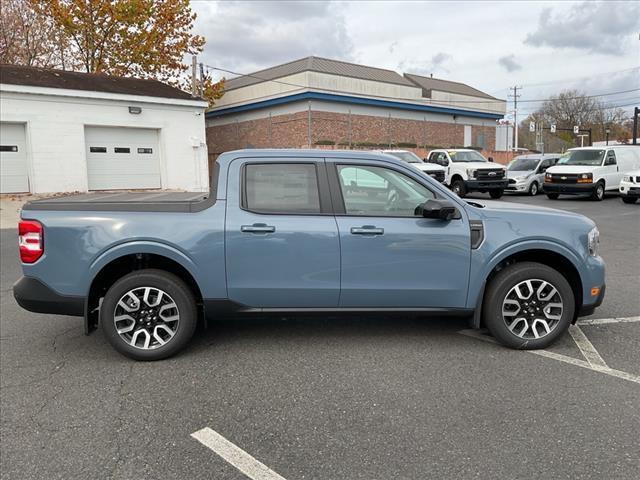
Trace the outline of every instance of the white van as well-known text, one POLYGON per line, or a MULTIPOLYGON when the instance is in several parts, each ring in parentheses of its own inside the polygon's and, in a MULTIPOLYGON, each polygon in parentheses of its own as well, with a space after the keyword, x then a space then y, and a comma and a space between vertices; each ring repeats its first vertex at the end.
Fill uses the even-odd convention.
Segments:
POLYGON ((640 146, 613 146, 609 147, 585 147, 570 149, 559 159, 556 165, 547 169, 544 182, 544 190, 549 199, 557 199, 560 194, 589 194, 593 200, 603 200, 606 191, 617 192, 623 176, 633 170, 640 168, 640 146))

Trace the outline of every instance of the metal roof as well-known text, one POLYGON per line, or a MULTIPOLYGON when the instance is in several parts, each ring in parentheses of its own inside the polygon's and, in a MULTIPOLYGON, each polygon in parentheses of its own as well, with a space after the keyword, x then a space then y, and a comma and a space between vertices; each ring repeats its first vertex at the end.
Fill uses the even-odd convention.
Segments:
POLYGON ((225 83, 225 90, 228 91, 272 80, 307 71, 317 72, 393 84, 415 87, 413 83, 392 70, 377 68, 313 56, 301 59, 228 80, 225 83))
POLYGON ((190 94, 156 80, 113 76, 102 74, 66 71, 26 66, 0 64, 0 83, 6 84, 65 89, 145 96, 186 100, 202 100, 192 97, 190 94))
POLYGON ((414 84, 422 88, 427 91, 435 90, 438 91, 484 98, 498 100, 494 97, 472 87, 463 83, 422 76, 418 75, 405 73, 404 76, 414 84))

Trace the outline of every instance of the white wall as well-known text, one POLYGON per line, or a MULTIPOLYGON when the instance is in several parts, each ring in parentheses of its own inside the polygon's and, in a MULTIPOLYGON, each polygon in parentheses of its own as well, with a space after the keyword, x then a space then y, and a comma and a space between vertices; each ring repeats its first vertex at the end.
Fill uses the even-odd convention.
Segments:
POLYGON ((161 179, 162 188, 205 192, 208 188, 207 160, 204 113, 205 103, 201 101, 185 101, 125 95, 101 94, 97 92, 83 92, 58 89, 18 86, 3 84, 0 88, 0 121, 26 123, 28 167, 32 193, 87 191, 88 187, 84 131, 85 126, 109 126, 151 128, 159 131, 161 179), (129 105, 142 107, 142 114, 135 115, 128 112, 129 105))

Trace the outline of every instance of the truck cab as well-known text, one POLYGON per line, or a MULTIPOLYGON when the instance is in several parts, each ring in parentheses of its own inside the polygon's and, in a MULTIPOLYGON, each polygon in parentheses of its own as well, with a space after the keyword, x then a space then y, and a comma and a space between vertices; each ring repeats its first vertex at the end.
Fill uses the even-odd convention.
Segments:
POLYGON ((599 201, 603 200, 606 192, 618 192, 622 180, 625 174, 640 168, 640 146, 611 146, 609 147, 583 147, 571 149, 561 156, 555 166, 549 168, 545 174, 544 189, 548 198, 554 200, 562 194, 574 195, 579 194, 589 195, 591 199, 599 201))
POLYGON ((460 197, 464 197, 468 192, 488 192, 492 198, 497 199, 501 198, 507 186, 507 175, 505 167, 492 162, 492 158, 488 160, 477 151, 470 149, 438 149, 430 152, 426 162, 438 164, 446 168, 445 183, 452 191, 460 197))

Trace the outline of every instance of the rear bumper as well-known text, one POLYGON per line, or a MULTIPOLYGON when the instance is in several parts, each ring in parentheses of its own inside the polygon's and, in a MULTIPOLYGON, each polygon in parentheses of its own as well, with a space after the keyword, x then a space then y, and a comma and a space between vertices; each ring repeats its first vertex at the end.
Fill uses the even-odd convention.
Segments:
POLYGON ((85 297, 79 297, 61 295, 39 280, 32 277, 23 276, 13 285, 13 293, 16 300, 19 305, 26 310, 37 313, 44 313, 74 316, 84 316, 85 304, 85 297))
POLYGON ((596 184, 561 184, 544 182, 543 188, 545 193, 551 193, 574 194, 588 194, 592 193, 594 189, 596 184))
POLYGON ((469 180, 465 181, 465 186, 467 190, 489 190, 506 189, 508 185, 508 180, 469 180))

